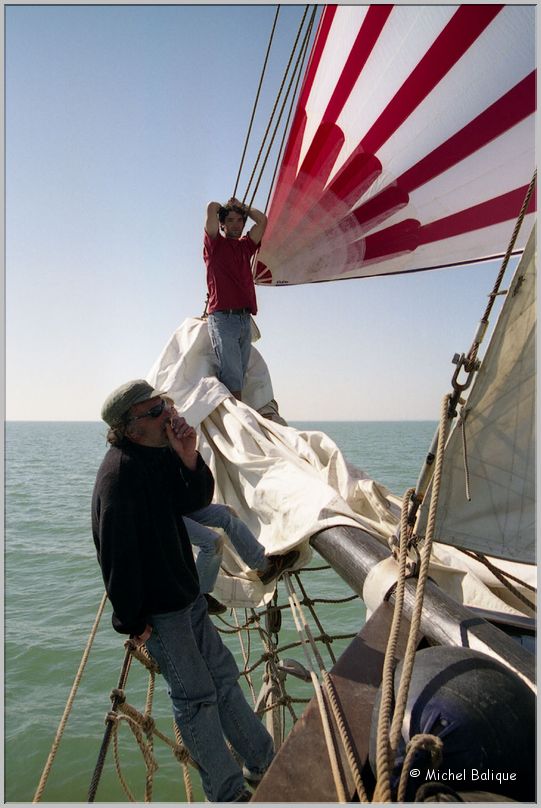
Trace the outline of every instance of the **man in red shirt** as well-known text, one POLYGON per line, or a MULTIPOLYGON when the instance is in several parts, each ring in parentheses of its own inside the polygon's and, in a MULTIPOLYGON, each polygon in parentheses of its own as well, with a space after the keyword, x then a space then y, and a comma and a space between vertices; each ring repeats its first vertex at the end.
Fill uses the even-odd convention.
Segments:
POLYGON ((210 338, 219 364, 218 377, 237 399, 241 400, 242 388, 251 349, 251 316, 258 312, 251 263, 252 258, 259 248, 267 223, 267 216, 258 210, 245 206, 235 198, 231 198, 224 207, 219 202, 210 202, 207 207, 204 241, 204 258, 207 268, 208 306, 208 325, 210 338), (242 234, 248 216, 255 222, 246 236, 242 234))

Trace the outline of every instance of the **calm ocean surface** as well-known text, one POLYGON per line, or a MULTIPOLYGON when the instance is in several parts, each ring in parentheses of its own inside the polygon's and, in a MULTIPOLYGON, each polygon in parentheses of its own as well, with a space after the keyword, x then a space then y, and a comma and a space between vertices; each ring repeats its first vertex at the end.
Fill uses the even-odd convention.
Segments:
MULTIPOLYGON (((6 424, 5 482, 5 699, 4 802, 31 802, 43 770, 96 614, 103 590, 90 530, 90 500, 96 472, 106 449, 104 424, 84 422, 10 422, 6 424)), ((109 693, 117 684, 124 653, 122 638, 112 630, 108 604, 42 799, 43 803, 86 802, 88 788, 104 732, 104 717, 110 706, 109 693)), ((326 432, 340 448, 347 459, 399 496, 414 483, 436 427, 434 422, 292 422, 293 427, 326 432)), ((158 765, 153 796, 155 802, 184 802, 181 772, 166 746, 156 744, 158 765)), ((319 614, 328 634, 357 632, 364 621, 362 606, 358 600, 350 604, 320 607, 319 614)), ((138 801, 144 801, 144 772, 141 755, 126 726, 121 733, 121 767, 138 801)), ((309 595, 323 598, 348 596, 349 590, 332 571, 306 574, 309 595)), ((128 801, 118 781, 110 749, 96 802, 128 801)), ((158 677, 154 713, 162 730, 171 736, 170 702, 158 677)), ((142 709, 146 691, 146 678, 135 664, 130 675, 128 693, 130 702, 142 709)), ((285 619, 284 642, 297 639, 285 619)), ((285 654, 304 663, 302 651, 295 648, 285 654)), ((300 682, 297 695, 309 698, 312 693, 300 682)), ((193 776, 195 798, 202 800, 197 775, 193 776)), ((348 641, 333 644, 338 656, 348 641)))

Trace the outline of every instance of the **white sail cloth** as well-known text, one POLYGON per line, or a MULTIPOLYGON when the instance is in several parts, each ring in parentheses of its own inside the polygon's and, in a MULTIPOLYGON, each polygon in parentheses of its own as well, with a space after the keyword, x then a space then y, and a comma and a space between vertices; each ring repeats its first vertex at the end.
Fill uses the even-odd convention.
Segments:
MULTIPOLYGON (((257 413, 274 397, 266 363, 253 348, 246 386, 242 393, 247 403, 237 401, 214 376, 214 360, 205 320, 193 318, 186 321, 176 330, 147 376, 148 381, 158 389, 167 390, 188 422, 198 429, 200 451, 212 470, 216 481, 216 500, 234 508, 269 553, 280 553, 296 546, 302 552, 297 566, 304 566, 311 557, 310 536, 330 526, 347 525, 362 528, 385 543, 397 529, 401 502, 384 487, 347 462, 334 442, 322 432, 303 432, 271 421, 257 413)), ((515 609, 493 596, 487 585, 498 581, 479 564, 458 556, 437 566, 438 582, 460 601, 513 613, 515 609)), ((223 565, 213 594, 230 606, 259 606, 271 598, 275 585, 263 586, 253 571, 249 570, 226 539, 223 565)))
MULTIPOLYGON (((214 473, 216 484, 216 499, 234 508, 269 553, 281 553, 295 546, 301 550, 300 566, 308 562, 311 555, 309 540, 313 534, 327 527, 339 525, 361 526, 385 540, 397 529, 398 501, 361 471, 348 465, 336 445, 324 433, 299 431, 264 418, 255 409, 262 409, 273 397, 272 386, 266 365, 257 350, 253 348, 243 397, 247 403, 237 401, 212 374, 215 368, 205 320, 192 318, 184 322, 174 333, 146 379, 158 389, 167 390, 188 422, 198 429, 200 451, 214 473)), ((274 588, 272 584, 264 587, 255 574, 246 567, 227 541, 223 569, 214 591, 223 601, 236 606, 255 605, 271 598, 274 588)))
MULTIPOLYGON (((534 565, 536 557, 535 401, 536 385, 536 269, 535 265, 536 243, 534 228, 522 258, 516 270, 491 340, 467 401, 462 410, 467 449, 466 453, 471 501, 466 498, 466 474, 462 433, 461 428, 455 428, 448 441, 445 454, 441 488, 438 501, 436 537, 439 541, 468 548, 491 556, 534 565)), ((428 495, 419 528, 424 533, 429 500, 428 495)))

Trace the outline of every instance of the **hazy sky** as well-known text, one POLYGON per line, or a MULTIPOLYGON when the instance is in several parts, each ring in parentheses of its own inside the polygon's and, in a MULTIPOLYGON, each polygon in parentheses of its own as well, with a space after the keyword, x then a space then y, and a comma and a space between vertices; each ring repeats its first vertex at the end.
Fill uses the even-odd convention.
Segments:
MULTIPOLYGON (((6 419, 35 420, 98 420, 104 397, 121 382, 146 375, 174 331, 184 319, 202 314, 206 290, 201 238, 207 201, 224 201, 232 194, 276 6, 236 6, 36 5, 5 8, 6 288, 6 419)), ((258 288, 260 342, 256 345, 268 363, 281 412, 287 420, 335 420, 438 419, 441 398, 450 388, 452 354, 468 351, 499 267, 495 264, 399 276, 281 288, 258 288)), ((269 113, 304 6, 283 6, 261 107, 269 113)), ((253 148, 258 148, 266 118, 256 122, 253 148)), ((264 207, 269 185, 255 199, 256 207, 264 207)))

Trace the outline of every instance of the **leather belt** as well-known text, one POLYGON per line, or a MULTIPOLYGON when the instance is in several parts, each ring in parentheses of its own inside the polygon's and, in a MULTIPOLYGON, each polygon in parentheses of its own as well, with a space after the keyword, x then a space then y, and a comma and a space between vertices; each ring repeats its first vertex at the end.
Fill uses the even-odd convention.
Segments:
POLYGON ((233 309, 217 310, 221 313, 234 314, 240 315, 241 314, 249 314, 251 311, 251 309, 246 307, 246 308, 233 309))

